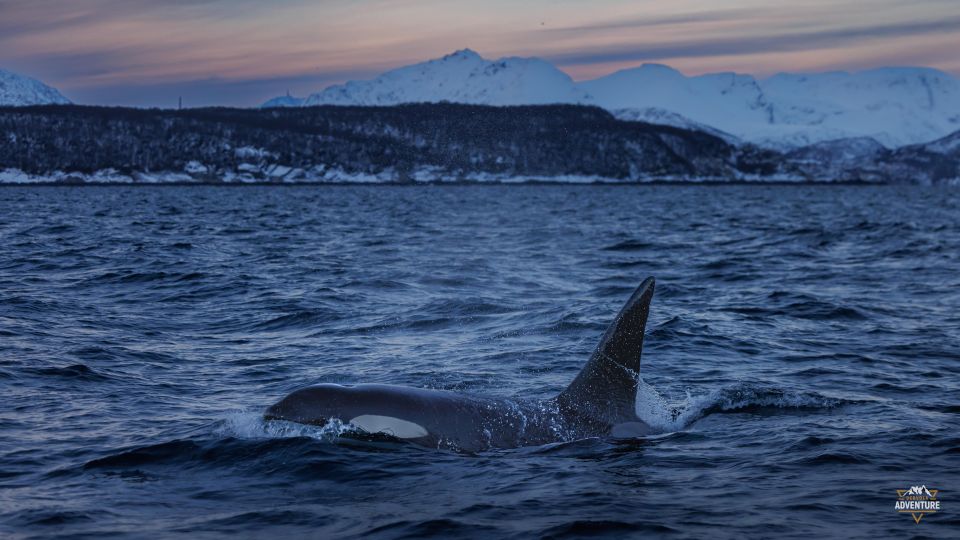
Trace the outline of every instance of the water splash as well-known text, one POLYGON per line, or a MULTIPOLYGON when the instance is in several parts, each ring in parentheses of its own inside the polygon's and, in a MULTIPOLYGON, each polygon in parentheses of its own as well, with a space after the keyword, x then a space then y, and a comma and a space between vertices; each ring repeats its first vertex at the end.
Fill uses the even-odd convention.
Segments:
POLYGON ((265 439, 306 437, 329 442, 334 441, 344 434, 354 433, 356 428, 337 419, 332 419, 322 426, 315 426, 277 420, 266 421, 260 413, 248 411, 238 411, 230 414, 215 426, 214 434, 219 437, 233 437, 241 439, 265 439))
POLYGON ((688 394, 680 403, 672 404, 653 387, 639 378, 635 408, 637 416, 659 433, 666 433, 684 430, 705 416, 716 413, 753 412, 782 409, 831 409, 854 401, 833 398, 810 392, 793 392, 774 387, 767 387, 741 383, 712 390, 699 395, 688 394))

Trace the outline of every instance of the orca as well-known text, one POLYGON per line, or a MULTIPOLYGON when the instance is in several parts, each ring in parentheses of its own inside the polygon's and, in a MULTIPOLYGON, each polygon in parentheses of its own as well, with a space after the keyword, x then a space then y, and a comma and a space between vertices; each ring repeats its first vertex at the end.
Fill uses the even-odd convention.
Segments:
POLYGON ((277 420, 324 426, 335 420, 347 425, 354 434, 371 438, 408 441, 419 445, 468 452, 534 446, 593 437, 633 438, 650 434, 651 428, 636 416, 635 404, 644 334, 655 283, 649 276, 634 292, 608 328, 584 368, 563 392, 549 400, 515 400, 463 394, 447 391, 378 384, 360 384, 356 385, 320 384, 296 390, 268 408, 263 418, 268 421, 277 420))

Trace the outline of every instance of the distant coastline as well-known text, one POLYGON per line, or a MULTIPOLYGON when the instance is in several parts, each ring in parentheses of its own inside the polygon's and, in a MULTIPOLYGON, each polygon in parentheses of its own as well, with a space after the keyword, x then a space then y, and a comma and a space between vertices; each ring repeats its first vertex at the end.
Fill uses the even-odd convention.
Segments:
POLYGON ((408 183, 621 183, 836 182, 951 184, 960 182, 960 131, 933 143, 890 149, 861 138, 822 142, 786 152, 735 143, 707 131, 618 119, 601 108, 578 105, 494 106, 441 103, 371 107, 359 106, 327 106, 262 110, 221 108, 169 110, 63 105, 0 108, 0 132, 6 141, 0 148, 0 183, 7 184, 217 184, 408 183))

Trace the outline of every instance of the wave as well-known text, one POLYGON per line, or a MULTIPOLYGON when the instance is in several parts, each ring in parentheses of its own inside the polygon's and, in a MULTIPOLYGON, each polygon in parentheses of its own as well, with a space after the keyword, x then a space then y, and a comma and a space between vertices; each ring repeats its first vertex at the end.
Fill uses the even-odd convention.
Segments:
POLYGON ((176 440, 157 444, 125 450, 120 452, 86 462, 82 468, 86 470, 103 468, 107 469, 128 468, 169 461, 177 461, 183 459, 187 456, 195 456, 203 450, 201 444, 188 440, 176 440))
POLYGON ((612 520, 576 520, 544 530, 542 538, 557 538, 595 536, 608 536, 617 537, 634 534, 649 533, 661 535, 680 532, 675 529, 662 524, 652 523, 635 523, 612 520))
POLYGON ((811 466, 841 464, 847 465, 864 464, 872 462, 868 458, 855 454, 847 452, 826 452, 812 456, 803 458, 795 461, 794 464, 811 466))
POLYGON ((782 316, 813 320, 869 320, 869 314, 862 308, 824 300, 810 295, 783 291, 774 291, 767 296, 766 301, 771 305, 761 305, 757 303, 745 306, 732 305, 722 310, 758 318, 782 316))
POLYGON ((87 381, 105 381, 111 378, 104 374, 98 372, 84 364, 76 364, 62 367, 30 368, 25 371, 33 374, 48 377, 53 377, 87 381))
POLYGON ((168 282, 172 283, 181 282, 189 282, 203 280, 211 276, 202 272, 188 272, 142 271, 125 270, 113 271, 112 270, 85 279, 82 283, 86 285, 101 284, 111 284, 115 285, 128 284, 143 284, 155 282, 168 282))
POLYGON ((28 526, 68 526, 86 522, 92 522, 97 519, 101 519, 107 516, 113 516, 113 513, 105 510, 91 511, 80 511, 53 509, 30 509, 21 511, 13 515, 12 521, 18 523, 28 526))
MULTIPOLYGON (((150 481, 158 479, 158 469, 175 466, 178 471, 191 469, 206 470, 221 468, 242 468, 252 471, 274 474, 281 469, 296 477, 313 471, 317 460, 327 460, 328 474, 345 480, 357 471, 353 462, 339 460, 344 450, 379 453, 407 450, 414 447, 389 437, 364 434, 349 425, 335 420, 323 426, 311 426, 279 421, 265 421, 260 413, 248 412, 236 412, 184 438, 178 438, 155 443, 114 449, 101 456, 70 469, 54 471, 51 476, 92 471, 107 475, 117 475, 137 481, 150 481)), ((376 462, 370 461, 361 466, 374 469, 378 466, 376 462)))
POLYGON ((604 246, 606 247, 600 248, 605 251, 621 251, 626 252, 648 250, 659 246, 655 243, 636 240, 625 240, 612 245, 604 246))
POLYGON ((726 413, 767 412, 773 410, 810 410, 831 409, 847 404, 853 403, 853 401, 827 397, 815 393, 791 392, 775 387, 760 387, 743 383, 714 390, 699 396, 687 396, 680 404, 672 405, 652 386, 639 379, 636 402, 636 415, 660 434, 684 430, 698 420, 711 414, 726 413))
POLYGON ((252 326, 252 330, 272 332, 293 329, 297 329, 319 327, 325 324, 337 321, 341 317, 334 312, 326 310, 305 310, 289 314, 278 316, 265 321, 259 322, 252 326))
POLYGON ((488 525, 480 525, 447 518, 420 521, 410 520, 401 520, 370 529, 364 536, 375 536, 391 533, 387 536, 401 538, 457 537, 498 536, 499 531, 496 527, 488 525))

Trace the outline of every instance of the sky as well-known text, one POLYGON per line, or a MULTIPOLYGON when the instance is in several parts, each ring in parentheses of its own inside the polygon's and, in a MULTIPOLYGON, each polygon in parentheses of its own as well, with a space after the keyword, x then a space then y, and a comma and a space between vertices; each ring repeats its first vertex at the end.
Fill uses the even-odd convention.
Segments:
POLYGON ((0 0, 0 67, 27 75, 56 87, 76 103, 171 107, 182 97, 185 106, 225 105, 252 106, 288 91, 300 97, 345 80, 371 78, 388 69, 442 56, 469 47, 487 58, 534 55, 550 61, 579 81, 649 62, 666 63, 688 74, 733 71, 763 76, 781 72, 802 72, 912 65, 934 67, 960 77, 960 0, 591 0, 485 0, 481 2, 447 0, 0 0))

